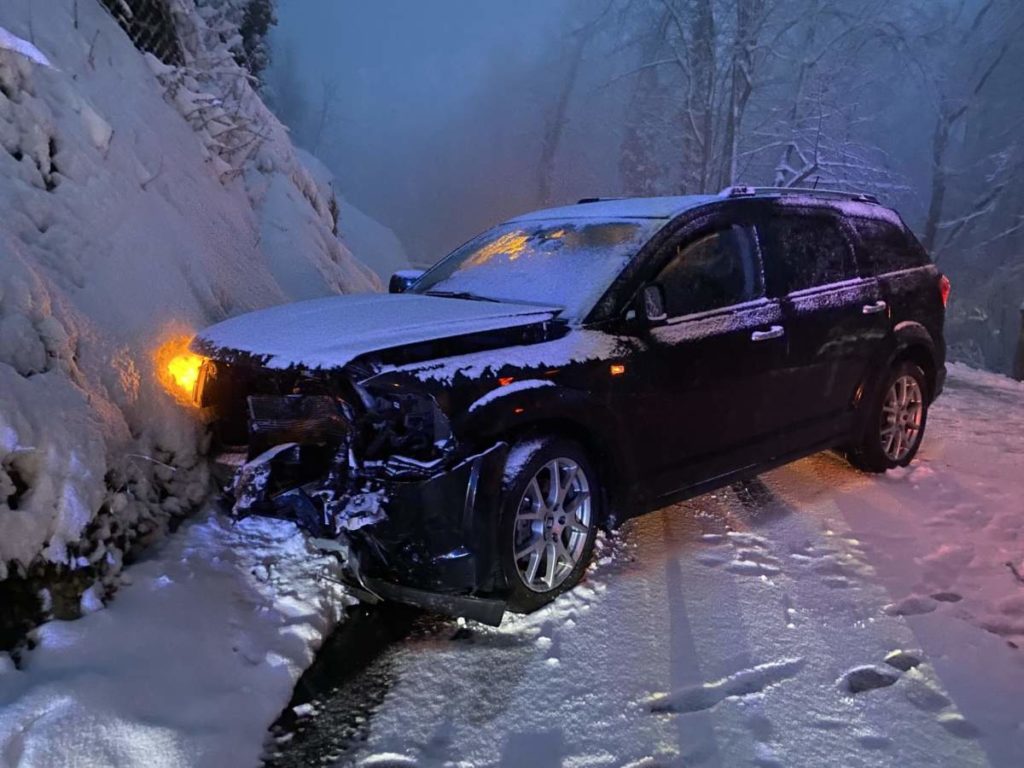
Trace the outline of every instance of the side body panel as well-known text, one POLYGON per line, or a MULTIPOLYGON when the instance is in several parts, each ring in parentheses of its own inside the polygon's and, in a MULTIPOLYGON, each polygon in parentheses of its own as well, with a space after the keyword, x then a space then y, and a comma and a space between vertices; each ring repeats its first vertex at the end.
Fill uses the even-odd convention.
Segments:
MULTIPOLYGON (((893 344, 892 325, 887 304, 882 299, 879 284, 873 277, 859 277, 854 254, 853 236, 838 216, 826 209, 779 204, 765 208, 761 228, 765 231, 766 265, 771 293, 782 302, 783 322, 788 340, 788 357, 782 374, 787 381, 785 398, 778 404, 788 413, 790 445, 794 448, 837 440, 849 435, 855 426, 855 409, 864 385, 881 351, 893 344), (825 228, 838 237, 844 255, 842 266, 831 270, 810 270, 829 274, 826 281, 788 291, 772 276, 786 257, 781 250, 791 246, 772 231, 781 222, 794 229, 807 225, 825 228)), ((812 247, 800 251, 806 259, 825 258, 812 247)))

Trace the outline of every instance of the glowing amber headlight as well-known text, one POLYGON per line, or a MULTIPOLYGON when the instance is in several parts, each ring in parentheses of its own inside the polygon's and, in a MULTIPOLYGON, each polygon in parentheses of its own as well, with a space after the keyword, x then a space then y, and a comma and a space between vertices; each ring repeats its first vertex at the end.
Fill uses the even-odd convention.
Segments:
POLYGON ((191 397, 193 396, 203 361, 203 358, 192 353, 186 353, 172 357, 167 366, 167 371, 177 385, 191 397))
POLYGON ((191 339, 186 336, 178 336, 160 346, 154 356, 158 376, 165 389, 181 401, 191 404, 197 403, 197 387, 205 358, 192 352, 188 348, 191 339))

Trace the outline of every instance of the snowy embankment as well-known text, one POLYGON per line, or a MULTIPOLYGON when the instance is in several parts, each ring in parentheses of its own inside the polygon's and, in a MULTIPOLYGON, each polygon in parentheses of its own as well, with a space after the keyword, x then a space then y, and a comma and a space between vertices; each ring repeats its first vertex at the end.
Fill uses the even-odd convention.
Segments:
POLYGON ((293 685, 340 614, 347 598, 329 579, 332 562, 312 551, 291 523, 251 519, 235 525, 212 513, 185 525, 122 575, 128 582, 105 610, 93 596, 87 600, 95 612, 75 621, 46 623, 31 633, 37 647, 24 656, 25 671, 16 670, 11 659, 0 652, 0 765, 45 768, 76 765, 151 768, 257 766, 266 730, 290 697, 293 685))
MULTIPOLYGON (((340 237, 352 253, 357 254, 361 263, 371 268, 385 286, 395 272, 411 269, 412 265, 403 245, 395 233, 343 198, 338 196, 338 225, 340 237)), ((298 149, 298 155, 303 164, 309 171, 324 195, 335 195, 333 175, 320 160, 304 150, 298 149)))
POLYGON ((508 618, 498 629, 449 623, 420 631, 385 654, 365 678, 387 688, 352 722, 342 701, 360 695, 359 681, 318 702, 302 733, 281 741, 274 765, 298 765, 332 754, 340 765, 731 766, 910 766, 954 768, 976 764, 1007 768, 1024 763, 1024 384, 954 364, 946 392, 932 410, 921 455, 910 468, 876 476, 856 472, 834 454, 825 453, 628 523, 611 542, 599 542, 598 559, 584 584, 532 616, 508 618), (353 742, 338 734, 360 733, 353 742))
MULTIPOLYGON (((204 499, 209 487, 199 431, 191 415, 162 390, 155 371, 154 353, 162 344, 183 341, 194 330, 247 310, 290 300, 378 288, 379 280, 353 258, 338 237, 334 193, 303 166, 280 123, 267 111, 227 49, 189 2, 171 4, 184 64, 171 67, 139 51, 99 2, 6 0, 0 3, 0 368, 0 600, 9 600, 0 614, 0 647, 18 634, 11 624, 17 591, 19 622, 32 620, 40 608, 57 616, 75 615, 81 590, 100 579, 99 594, 113 587, 126 552, 163 534, 168 524, 204 499)), ((214 19, 216 0, 205 3, 208 18, 214 19)))

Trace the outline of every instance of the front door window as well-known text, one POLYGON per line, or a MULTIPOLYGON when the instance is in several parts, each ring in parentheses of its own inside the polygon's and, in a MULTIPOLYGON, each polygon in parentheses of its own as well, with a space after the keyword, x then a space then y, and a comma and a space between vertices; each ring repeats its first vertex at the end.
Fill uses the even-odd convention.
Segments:
POLYGON ((677 247, 675 255, 661 271, 656 280, 664 289, 667 316, 676 317, 719 309, 757 299, 763 295, 763 284, 755 234, 751 228, 733 225, 710 233, 677 247))

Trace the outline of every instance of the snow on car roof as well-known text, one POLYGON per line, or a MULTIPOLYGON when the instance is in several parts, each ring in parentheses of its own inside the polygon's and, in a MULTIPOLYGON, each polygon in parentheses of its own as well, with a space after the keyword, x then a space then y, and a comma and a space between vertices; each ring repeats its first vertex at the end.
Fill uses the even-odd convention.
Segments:
POLYGON ((692 195, 638 198, 604 199, 530 212, 514 218, 509 222, 519 222, 554 219, 669 219, 687 210, 721 199, 717 196, 707 195, 692 195))

